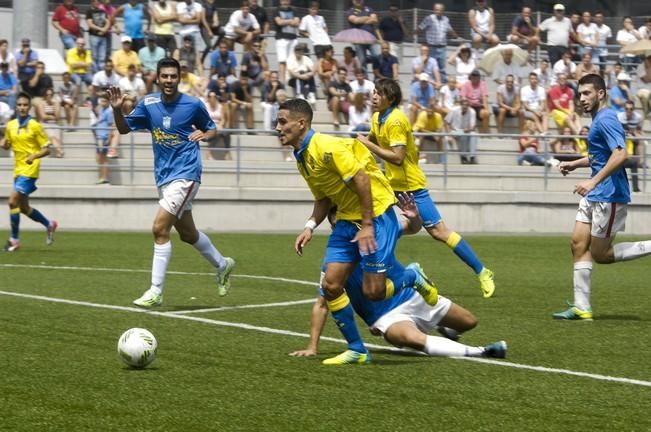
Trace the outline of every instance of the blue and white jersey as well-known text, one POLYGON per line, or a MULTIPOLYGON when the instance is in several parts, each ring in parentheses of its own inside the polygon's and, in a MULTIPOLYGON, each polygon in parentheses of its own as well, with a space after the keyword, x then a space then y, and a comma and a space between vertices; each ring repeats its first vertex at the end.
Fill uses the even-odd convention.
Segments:
MULTIPOLYGON (((588 137, 588 146, 589 158, 592 171, 591 177, 593 177, 604 168, 614 150, 618 148, 626 149, 625 135, 623 127, 617 116, 617 112, 609 108, 604 108, 597 113, 593 120, 588 137)), ((585 197, 590 202, 603 202, 626 203, 630 202, 630 191, 625 168, 621 167, 598 185, 585 197)))
POLYGON ((199 142, 188 141, 188 136, 194 131, 193 126, 199 130, 206 131, 217 127, 211 119, 203 103, 197 98, 180 93, 176 100, 166 103, 162 101, 160 93, 154 93, 145 96, 125 119, 131 130, 146 129, 152 133, 156 185, 161 186, 174 180, 181 179, 200 182, 202 169, 199 142))

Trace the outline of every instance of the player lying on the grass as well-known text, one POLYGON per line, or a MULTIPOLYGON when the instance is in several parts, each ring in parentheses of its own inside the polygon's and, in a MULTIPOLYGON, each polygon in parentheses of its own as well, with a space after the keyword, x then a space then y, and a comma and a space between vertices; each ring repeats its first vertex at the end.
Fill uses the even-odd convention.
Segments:
POLYGON ((553 314, 554 319, 571 320, 592 320, 593 316, 590 301, 593 260, 601 264, 605 264, 636 259, 651 254, 651 240, 613 244, 617 231, 624 231, 628 204, 630 200, 630 189, 624 166, 628 158, 624 129, 615 111, 606 106, 607 94, 605 82, 601 76, 594 74, 587 74, 578 81, 580 100, 584 112, 592 115, 592 123, 588 137, 588 156, 571 162, 563 162, 558 166, 562 174, 566 175, 580 167, 591 167, 591 178, 575 185, 574 192, 582 196, 579 205, 571 241, 571 246, 574 264, 573 281, 574 285, 574 302, 567 310, 553 314))
POLYGON ((324 261, 325 269, 322 287, 327 304, 348 344, 349 350, 329 360, 333 363, 367 362, 368 353, 359 334, 350 301, 344 290, 344 282, 356 266, 360 263, 363 273, 362 289, 365 296, 374 300, 389 298, 407 286, 415 287, 428 302, 435 304, 437 300, 437 289, 427 278, 418 265, 393 273, 391 278, 386 277, 387 265, 393 255, 400 227, 394 205, 397 201, 389 184, 369 150, 355 139, 334 137, 316 132, 311 126, 313 112, 309 103, 300 99, 290 99, 279 106, 276 128, 281 145, 293 147, 298 169, 314 196, 314 205, 312 214, 301 233, 296 238, 294 246, 299 257, 312 237, 312 232, 326 217, 331 206, 336 204, 338 221, 328 239, 324 261))
MULTIPOLYGON (((432 356, 457 356, 505 358, 507 346, 504 341, 495 342, 484 347, 469 346, 456 341, 463 332, 473 329, 477 324, 477 320, 472 313, 442 296, 438 295, 438 301, 434 306, 429 305, 411 288, 404 289, 390 299, 379 301, 370 301, 362 295, 362 271, 358 265, 346 282, 345 289, 356 313, 365 321, 373 334, 382 335, 391 344, 398 347, 408 347, 432 356), (427 334, 436 328, 446 338, 427 334)), ((321 292, 312 309, 310 336, 307 349, 289 353, 293 356, 312 356, 317 354, 319 340, 325 324, 328 310, 321 292)), ((401 221, 403 233, 408 234, 417 233, 421 227, 421 222, 412 196, 401 195, 401 206, 405 219, 401 221)), ((402 266, 395 258, 388 270, 390 278, 393 271, 402 271, 402 266)), ((333 224, 335 216, 331 211, 329 219, 333 224)))
POLYGON ((14 154, 14 184, 8 200, 9 207, 11 232, 10 237, 4 247, 4 251, 11 252, 18 250, 21 246, 19 236, 20 214, 24 214, 36 222, 41 223, 47 230, 46 244, 51 245, 54 240, 54 233, 57 228, 57 221, 49 220, 38 210, 29 205, 29 195, 37 190, 36 183, 39 176, 40 159, 49 155, 51 145, 48 138, 40 124, 28 114, 31 107, 31 97, 26 93, 18 93, 16 100, 16 118, 7 123, 4 139, 0 146, 7 150, 12 149, 14 154))

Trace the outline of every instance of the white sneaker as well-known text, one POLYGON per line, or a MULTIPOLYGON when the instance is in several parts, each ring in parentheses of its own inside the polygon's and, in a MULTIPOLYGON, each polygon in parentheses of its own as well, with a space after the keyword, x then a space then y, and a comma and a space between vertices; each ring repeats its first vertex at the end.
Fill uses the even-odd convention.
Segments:
POLYGON ((163 302, 163 298, 162 294, 158 294, 149 289, 139 298, 133 301, 134 305, 147 309, 154 307, 160 306, 163 302))
POLYGON ((316 103, 316 98, 315 93, 311 92, 310 92, 307 97, 307 100, 310 105, 314 106, 316 103))
POLYGON ((545 164, 548 166, 553 167, 557 167, 560 163, 561 162, 557 159, 555 158, 551 158, 547 160, 546 159, 545 164))

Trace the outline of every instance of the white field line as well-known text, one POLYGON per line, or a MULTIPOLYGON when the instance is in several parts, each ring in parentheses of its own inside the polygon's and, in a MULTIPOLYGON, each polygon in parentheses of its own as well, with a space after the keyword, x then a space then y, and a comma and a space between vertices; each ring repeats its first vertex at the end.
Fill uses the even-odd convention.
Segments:
POLYGON ((230 306, 210 308, 197 309, 191 310, 193 309, 166 312, 172 314, 178 314, 178 315, 199 313, 216 312, 232 310, 247 309, 256 308, 279 307, 297 305, 310 303, 314 303, 316 301, 316 297, 314 298, 302 300, 282 302, 259 304, 253 304, 234 306, 230 306))
MULTIPOLYGON (((101 304, 35 295, 3 291, 0 291, 1 295, 82 306, 138 313, 144 313, 169 318, 188 320, 207 324, 255 331, 281 335, 309 338, 308 334, 241 323, 222 321, 193 316, 174 314, 166 312, 147 311, 139 308, 113 305, 101 304)), ((454 359, 472 361, 513 368, 529 370, 540 372, 575 376, 603 381, 651 387, 651 381, 647 381, 582 372, 569 370, 528 365, 496 360, 480 358, 452 357, 454 359)), ((396 351, 408 351, 374 344, 366 344, 368 348, 396 351)), ((328 337, 321 337, 322 340, 346 344, 344 340, 328 337)))

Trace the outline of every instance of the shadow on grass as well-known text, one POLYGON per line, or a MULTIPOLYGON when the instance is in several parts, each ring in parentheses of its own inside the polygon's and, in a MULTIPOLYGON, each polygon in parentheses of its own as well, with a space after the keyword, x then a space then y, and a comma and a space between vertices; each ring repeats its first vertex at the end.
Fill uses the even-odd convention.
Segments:
POLYGON ((599 320, 600 321, 604 320, 623 321, 650 321, 650 319, 639 317, 641 316, 626 314, 600 314, 595 316, 595 320, 599 320))

